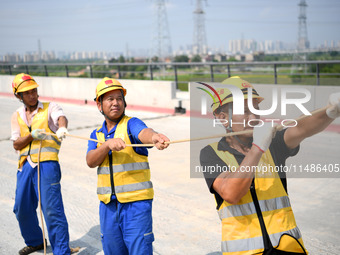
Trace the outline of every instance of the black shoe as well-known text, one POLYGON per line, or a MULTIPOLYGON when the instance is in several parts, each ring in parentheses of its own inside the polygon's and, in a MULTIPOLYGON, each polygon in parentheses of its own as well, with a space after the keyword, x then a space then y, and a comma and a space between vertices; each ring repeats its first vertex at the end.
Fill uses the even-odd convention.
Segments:
MULTIPOLYGON (((26 255, 34 252, 40 250, 44 249, 44 245, 43 243, 37 246, 27 246, 23 248, 19 251, 19 255, 26 255)), ((47 241, 45 239, 45 241, 47 245, 47 241)))

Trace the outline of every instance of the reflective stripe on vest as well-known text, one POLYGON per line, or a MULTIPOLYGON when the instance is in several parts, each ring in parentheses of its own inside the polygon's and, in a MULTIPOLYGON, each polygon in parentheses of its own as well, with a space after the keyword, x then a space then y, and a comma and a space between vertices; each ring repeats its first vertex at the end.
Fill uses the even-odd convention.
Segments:
MULTIPOLYGON (((148 181, 144 182, 136 183, 132 184, 128 184, 119 186, 115 186, 115 194, 121 193, 134 191, 153 188, 153 185, 151 181, 148 181)), ((106 194, 111 194, 111 187, 98 187, 97 190, 97 194, 105 195, 106 194)))
MULTIPOLYGON (((269 149, 262 156, 258 165, 270 165, 273 167, 267 169, 266 173, 255 172, 255 183, 256 192, 269 236, 274 247, 278 245, 278 242, 282 234, 288 233, 298 239, 303 245, 300 232, 296 225, 293 213, 291 208, 289 199, 280 179, 276 172, 270 172, 269 169, 275 169, 275 165, 269 149)), ((242 197, 238 204, 230 204, 224 200, 220 207, 218 213, 222 223, 222 241, 221 245, 223 253, 228 255, 245 254, 251 254, 263 251, 264 247, 262 234, 253 201, 249 190, 244 197, 242 197), (246 251, 252 251, 247 253, 246 251)), ((239 167, 238 163, 233 155, 227 151, 218 151, 218 143, 209 144, 218 156, 229 166, 239 167)))
MULTIPOLYGON (((244 239, 241 239, 229 241, 222 241, 221 245, 223 253, 224 252, 229 252, 228 254, 231 252, 238 252, 243 251, 256 250, 263 249, 263 240, 262 236, 257 237, 244 239)), ((296 226, 296 228, 282 232, 277 233, 269 235, 271 242, 274 243, 278 244, 279 241, 282 234, 287 233, 299 239, 301 238, 301 234, 298 228, 296 226)))
MULTIPOLYGON (((58 153, 59 151, 58 149, 51 147, 43 147, 45 148, 41 148, 41 153, 46 152, 51 152, 58 153)), ((31 156, 33 154, 38 154, 39 150, 40 149, 31 149, 30 152, 31 156)), ((23 152, 25 153, 19 155, 19 160, 20 158, 20 157, 24 156, 28 156, 28 151, 23 152)))
MULTIPOLYGON (((47 161, 58 161, 58 155, 61 143, 59 139, 53 136, 49 135, 42 141, 42 144, 40 158, 40 162, 47 161)), ((31 130, 39 129, 43 129, 50 134, 54 132, 49 128, 48 123, 48 111, 49 103, 43 103, 43 109, 39 108, 37 113, 33 117, 31 125, 31 130)), ((33 140, 32 142, 22 149, 20 150, 19 157, 18 168, 21 168, 23 164, 26 160, 27 156, 30 155, 32 161, 36 163, 38 162, 38 155, 40 144, 40 140, 33 140)), ((22 137, 26 136, 30 134, 30 130, 26 123, 22 119, 19 113, 17 113, 17 118, 20 128, 20 136, 22 137)))
MULTIPOLYGON (((97 170, 98 177, 97 192, 99 200, 107 204, 111 201, 111 195, 116 193, 117 200, 122 203, 137 201, 141 200, 152 199, 154 194, 152 183, 150 179, 150 170, 147 156, 141 155, 136 153, 133 148, 129 146, 122 150, 117 152, 112 150, 112 164, 114 191, 112 189, 109 158, 108 154, 97 170)), ((127 124, 130 118, 131 117, 124 116, 117 125, 114 136, 114 138, 121 138, 127 144, 131 144, 127 129, 127 124)), ((97 139, 101 141, 106 141, 103 133, 99 132, 100 128, 98 128, 96 134, 97 139)), ((98 148, 101 144, 99 142, 97 146, 98 148)))
MULTIPOLYGON (((248 203, 239 205, 229 205, 228 207, 224 207, 218 211, 219 216, 221 220, 226 218, 239 216, 246 215, 256 214, 256 212, 255 207, 253 202, 248 203)), ((267 211, 280 209, 288 207, 290 207, 290 202, 287 196, 282 196, 284 197, 279 197, 266 200, 261 200, 259 201, 260 207, 262 212, 267 211)))
MULTIPOLYGON (((149 169, 149 163, 147 162, 138 162, 134 163, 129 163, 121 165, 114 165, 113 168, 113 172, 119 172, 132 171, 142 169, 149 169)), ((100 167, 102 166, 98 167, 97 174, 110 174, 110 167, 100 167)))

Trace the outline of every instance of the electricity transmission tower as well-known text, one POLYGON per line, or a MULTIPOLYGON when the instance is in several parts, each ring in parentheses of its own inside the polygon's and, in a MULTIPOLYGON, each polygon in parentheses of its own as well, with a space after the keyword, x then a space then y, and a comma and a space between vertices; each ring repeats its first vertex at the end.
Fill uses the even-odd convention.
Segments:
POLYGON ((156 19, 154 27, 155 31, 154 32, 152 47, 151 52, 151 58, 157 57, 159 61, 163 61, 168 57, 172 55, 172 51, 170 33, 168 24, 165 0, 155 0, 155 5, 156 19))
MULTIPOLYGON (((299 8, 299 14, 298 18, 299 22, 298 27, 298 38, 296 52, 293 56, 293 61, 303 61, 307 60, 307 55, 306 50, 310 48, 308 47, 310 46, 307 34, 307 26, 306 22, 307 18, 306 11, 307 5, 306 0, 300 0, 300 3, 298 4, 299 8)), ((300 69, 298 65, 292 65, 291 72, 292 73, 299 72, 299 68, 300 69)), ((307 69, 306 65, 303 66, 303 70, 306 74, 307 69)))
POLYGON ((306 0, 300 0, 299 6, 300 8, 299 17, 298 38, 298 50, 302 50, 309 49, 309 43, 307 33, 307 29, 306 18, 307 20, 306 11, 307 5, 306 0))
POLYGON ((39 38, 38 40, 38 53, 39 61, 43 60, 42 59, 42 53, 41 42, 39 38))
POLYGON ((193 47, 193 53, 197 55, 202 55, 207 53, 207 42, 205 28, 205 19, 204 17, 205 13, 202 8, 202 0, 196 0, 196 8, 194 11, 194 26, 193 47))

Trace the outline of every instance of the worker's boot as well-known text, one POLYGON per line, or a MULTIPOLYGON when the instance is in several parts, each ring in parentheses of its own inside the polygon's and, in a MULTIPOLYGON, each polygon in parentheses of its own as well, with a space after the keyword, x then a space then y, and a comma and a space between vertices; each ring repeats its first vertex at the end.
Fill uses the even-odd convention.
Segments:
MULTIPOLYGON (((26 255, 34 252, 40 250, 44 249, 44 245, 42 242, 42 244, 35 246, 27 246, 23 248, 20 250, 19 251, 19 255, 26 255)), ((47 247, 47 242, 45 238, 46 245, 47 247)))
POLYGON ((80 248, 81 247, 76 247, 74 248, 70 248, 70 252, 71 254, 79 252, 80 248))

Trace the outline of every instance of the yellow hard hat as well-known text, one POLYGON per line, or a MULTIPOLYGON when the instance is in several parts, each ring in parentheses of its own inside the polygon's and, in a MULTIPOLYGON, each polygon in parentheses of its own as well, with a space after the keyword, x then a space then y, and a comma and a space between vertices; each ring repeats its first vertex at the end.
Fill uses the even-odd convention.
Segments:
POLYGON ((24 73, 21 73, 16 75, 12 83, 12 85, 13 93, 16 94, 20 92, 23 92, 31 90, 38 87, 39 86, 33 78, 33 77, 29 75, 24 73))
POLYGON ((122 86, 120 82, 116 80, 111 78, 106 77, 104 78, 103 78, 97 86, 96 89, 96 96, 93 100, 97 102, 100 96, 110 91, 117 90, 122 90, 124 94, 125 97, 126 93, 126 89, 122 86))
MULTIPOLYGON (((225 84, 232 85, 239 88, 243 93, 244 95, 244 99, 248 99, 248 88, 252 88, 252 98, 256 98, 260 103, 264 98, 260 97, 254 88, 253 85, 237 76, 233 76, 222 81, 222 84, 225 84)), ((217 88, 216 90, 221 99, 222 104, 221 105, 219 100, 214 103, 211 105, 213 113, 218 107, 233 102, 233 96, 230 90, 222 87, 223 88, 217 88)))

